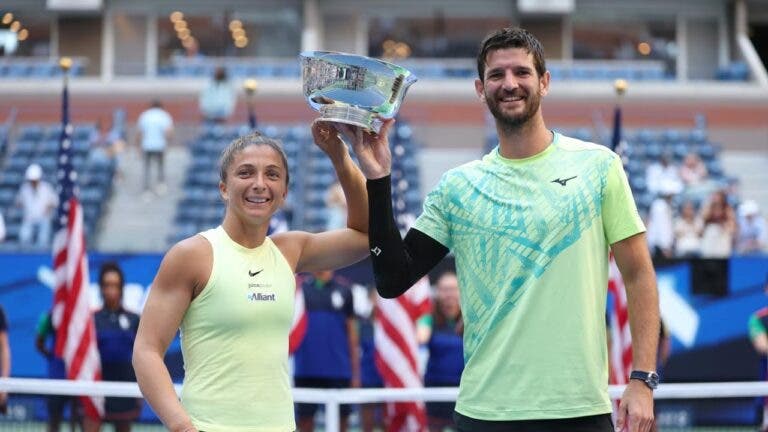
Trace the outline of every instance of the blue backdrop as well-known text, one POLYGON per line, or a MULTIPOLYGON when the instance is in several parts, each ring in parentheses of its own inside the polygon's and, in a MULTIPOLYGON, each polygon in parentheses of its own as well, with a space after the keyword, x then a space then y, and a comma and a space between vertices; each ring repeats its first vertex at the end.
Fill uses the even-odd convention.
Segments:
MULTIPOLYGON (((762 378, 759 358, 752 350, 747 337, 747 322, 751 313, 768 304, 763 288, 768 272, 768 257, 739 257, 719 262, 691 261, 673 261, 656 265, 663 302, 662 307, 671 334, 672 356, 664 369, 666 382, 757 380, 762 378), (717 284, 721 278, 723 287, 717 284)), ((50 309, 52 298, 52 281, 51 258, 46 254, 0 254, 0 301, 8 316, 10 341, 12 352, 12 377, 47 377, 46 361, 35 351, 34 340, 36 325, 41 314, 50 309)), ((94 305, 100 302, 96 281, 99 266, 106 261, 118 261, 124 270, 126 279, 125 300, 127 307, 140 311, 147 292, 163 256, 157 254, 111 254, 91 253, 89 257, 91 287, 90 294, 94 305)), ((739 423, 754 423, 758 412, 752 399, 744 401, 721 401, 714 407, 702 409, 680 402, 668 404, 670 412, 686 412, 688 423, 698 423, 713 415, 739 423)), ((166 360, 175 381, 180 382, 183 376, 178 338, 170 347, 166 360)), ((341 271, 357 283, 370 284, 369 262, 365 262, 341 271)), ((152 413, 145 409, 144 418, 153 418, 152 413)), ((450 260, 439 267, 451 266, 450 260)))

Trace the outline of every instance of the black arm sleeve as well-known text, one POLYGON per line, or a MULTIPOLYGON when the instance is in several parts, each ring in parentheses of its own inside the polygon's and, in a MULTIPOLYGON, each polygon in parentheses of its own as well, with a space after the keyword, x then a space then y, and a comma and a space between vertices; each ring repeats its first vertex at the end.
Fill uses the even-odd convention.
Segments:
POLYGON ((444 245, 418 230, 410 229, 403 240, 398 229, 393 214, 391 190, 391 177, 387 177, 367 181, 369 205, 369 243, 377 291, 383 298, 393 298, 399 296, 430 271, 450 251, 444 245))

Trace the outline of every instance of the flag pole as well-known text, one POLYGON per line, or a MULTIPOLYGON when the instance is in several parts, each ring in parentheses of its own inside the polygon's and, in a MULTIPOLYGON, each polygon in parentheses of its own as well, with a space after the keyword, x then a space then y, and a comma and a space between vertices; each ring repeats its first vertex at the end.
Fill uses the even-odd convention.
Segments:
POLYGON ((68 87, 69 73, 72 66, 72 61, 70 57, 62 57, 59 61, 59 66, 62 71, 63 75, 63 83, 64 87, 68 87))
POLYGON ((255 112, 254 101, 254 97, 256 92, 258 88, 258 81, 254 79, 246 79, 243 84, 243 88, 245 92, 246 96, 246 102, 248 114, 248 119, 249 125, 252 130, 255 130, 257 126, 257 121, 255 112))
POLYGON ((614 113, 613 135, 611 142, 611 150, 618 152, 622 139, 622 105, 623 99, 628 87, 627 81, 623 79, 618 79, 614 81, 614 89, 616 96, 616 101, 614 113))

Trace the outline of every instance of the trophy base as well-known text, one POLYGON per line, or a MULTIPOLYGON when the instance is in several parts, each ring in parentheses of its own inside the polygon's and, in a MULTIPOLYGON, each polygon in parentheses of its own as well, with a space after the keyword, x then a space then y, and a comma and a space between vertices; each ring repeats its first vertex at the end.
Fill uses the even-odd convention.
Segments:
POLYGON ((321 117, 314 121, 320 121, 342 123, 359 127, 378 134, 382 126, 382 122, 377 115, 371 112, 358 108, 346 105, 341 106, 337 105, 325 105, 320 108, 321 117))

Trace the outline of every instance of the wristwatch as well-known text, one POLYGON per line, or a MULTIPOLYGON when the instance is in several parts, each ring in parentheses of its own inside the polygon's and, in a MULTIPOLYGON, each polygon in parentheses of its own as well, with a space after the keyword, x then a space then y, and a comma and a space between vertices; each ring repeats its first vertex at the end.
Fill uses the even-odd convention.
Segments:
POLYGON ((658 386, 659 382, 659 377, 657 373, 653 371, 647 371, 633 370, 630 375, 629 379, 635 379, 643 381, 651 390, 655 390, 658 386))

